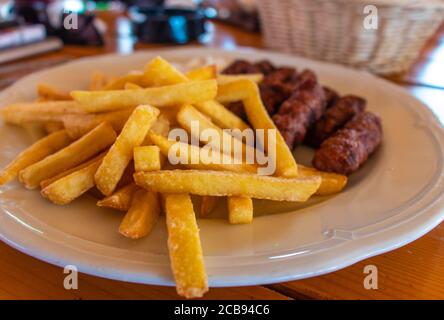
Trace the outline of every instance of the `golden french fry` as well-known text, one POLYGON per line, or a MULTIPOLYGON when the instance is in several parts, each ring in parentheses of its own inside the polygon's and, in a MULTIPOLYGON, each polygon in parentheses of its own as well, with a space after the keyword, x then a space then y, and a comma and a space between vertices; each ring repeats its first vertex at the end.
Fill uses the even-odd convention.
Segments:
POLYGON ((196 146, 174 141, 171 141, 164 137, 150 132, 148 135, 152 143, 159 147, 161 153, 167 158, 170 156, 170 149, 174 147, 177 149, 171 151, 172 152, 176 151, 175 155, 177 159, 180 159, 180 163, 191 169, 204 170, 227 171, 238 172, 243 173, 247 172, 252 173, 257 173, 257 166, 243 163, 241 164, 236 164, 234 160, 229 155, 218 153, 216 159, 219 161, 213 161, 213 152, 202 152, 202 149, 196 146), (193 159, 197 159, 197 161, 193 161, 193 159))
POLYGON ((129 82, 125 84, 124 89, 127 90, 135 90, 142 89, 144 88, 136 84, 129 82))
POLYGON ((63 130, 51 134, 41 139, 23 151, 9 164, 0 172, 0 185, 3 185, 16 178, 20 171, 37 162, 54 153, 70 144, 71 140, 65 131, 63 130))
POLYGON ((194 106, 201 112, 207 116, 210 117, 214 124, 224 129, 238 129, 242 131, 250 128, 243 120, 229 110, 225 106, 214 100, 213 100, 200 103, 196 103, 194 106))
POLYGON ((264 78, 263 74, 251 74, 231 75, 230 75, 221 74, 217 75, 217 80, 219 85, 223 85, 232 82, 240 80, 249 80, 253 82, 258 83, 262 82, 263 78, 264 78))
POLYGON ((126 186, 120 189, 111 195, 97 202, 97 206, 109 208, 127 212, 130 208, 133 196, 138 189, 137 185, 135 183, 131 183, 126 186))
POLYGON ((64 171, 74 167, 89 159, 112 144, 116 138, 116 134, 110 125, 104 122, 86 135, 66 147, 21 171, 19 174, 19 180, 24 184, 26 188, 33 189, 38 187, 42 181, 52 177, 64 171))
POLYGON ((135 170, 136 172, 141 171, 156 171, 161 169, 163 164, 165 160, 164 156, 160 152, 159 146, 143 146, 134 148, 134 158, 135 170))
POLYGON ((303 202, 309 199, 317 190, 321 184, 322 178, 315 176, 311 177, 293 178, 282 178, 230 172, 211 171, 191 170, 164 170, 166 171, 148 172, 140 172, 135 174, 134 177, 136 184, 147 189, 154 190, 163 193, 187 193, 205 196, 242 196, 254 198, 281 201, 303 202))
POLYGON ((219 198, 217 197, 205 196, 203 197, 202 197, 200 209, 200 217, 207 217, 214 209, 216 205, 219 198))
POLYGON ((121 131, 134 109, 132 108, 125 109, 114 111, 95 114, 86 114, 78 115, 72 114, 63 116, 62 119, 64 126, 68 133, 71 138, 76 139, 81 137, 85 134, 93 129, 101 123, 106 122, 110 124, 117 133, 121 131))
POLYGON ((64 129, 64 127, 63 122, 59 121, 50 121, 45 123, 44 124, 44 128, 47 133, 50 134, 64 129))
POLYGON ((208 291, 208 285, 198 227, 190 196, 185 194, 172 194, 165 196, 165 202, 166 220, 168 232, 168 247, 172 270, 175 280, 178 294, 187 298, 193 298, 202 297, 204 293, 208 291))
POLYGON ((93 91, 96 90, 102 90, 105 86, 108 81, 107 77, 101 72, 95 71, 97 72, 92 73, 90 81, 89 89, 93 91))
POLYGON ((172 65, 162 58, 160 57, 156 57, 147 64, 144 69, 144 83, 146 87, 151 87, 180 84, 187 81, 186 77, 172 65))
POLYGON ((133 197, 129 211, 127 212, 120 225, 119 232, 125 237, 133 239, 139 239, 148 235, 158 221, 160 214, 160 205, 157 193, 138 188, 133 197))
POLYGON ((202 138, 201 133, 207 130, 214 130, 219 138, 220 138, 218 142, 213 141, 212 137, 208 137, 208 140, 200 139, 201 141, 211 145, 215 148, 219 149, 221 152, 233 156, 235 155, 235 148, 239 145, 242 149, 240 156, 244 156, 248 151, 253 158, 256 153, 254 148, 245 144, 220 128, 214 124, 204 115, 191 105, 184 105, 179 111, 177 115, 177 119, 180 125, 189 132, 193 133, 192 127, 194 123, 198 123, 198 130, 193 131, 198 135, 196 139, 202 138), (223 147, 227 146, 228 151, 223 147))
POLYGON ((245 197, 227 197, 228 205, 228 215, 230 224, 248 224, 252 223, 253 219, 253 202, 251 198, 245 197))
POLYGON ((216 79, 217 75, 217 69, 215 65, 209 65, 188 71, 185 75, 187 79, 194 81, 216 79))
MULTIPOLYGON (((249 121, 255 129, 274 130, 276 133, 276 176, 293 177, 297 177, 298 169, 296 162, 291 151, 288 147, 279 131, 272 120, 269 116, 267 111, 262 102, 259 90, 257 85, 251 81, 243 79, 219 86, 217 100, 220 102, 229 102, 242 100, 244 103, 246 113, 249 121)), ((265 151, 267 151, 268 142, 264 139, 263 144, 265 151)), ((268 136, 267 131, 264 136, 264 138, 268 136)))
POLYGON ((63 116, 67 114, 83 114, 85 113, 75 101, 50 101, 48 102, 18 103, 9 105, 2 109, 1 110, 1 114, 5 122, 10 124, 21 125, 25 123, 32 122, 62 121, 63 116))
POLYGON ((102 91, 73 91, 71 94, 75 100, 81 104, 84 111, 93 113, 98 112, 109 111, 133 107, 144 104, 149 104, 158 107, 165 107, 185 104, 189 103, 191 104, 214 99, 217 93, 217 82, 214 80, 209 80, 205 81, 196 81, 160 87, 137 90, 124 90, 102 91))
POLYGON ((126 83, 133 83, 137 85, 141 85, 144 81, 144 74, 141 72, 133 72, 123 76, 119 77, 112 80, 103 87, 103 90, 121 90, 125 87, 126 83))
POLYGON ((322 178, 322 182, 318 190, 317 189, 316 195, 320 195, 322 196, 327 195, 331 195, 339 192, 343 190, 347 183, 347 176, 342 175, 334 173, 325 172, 319 171, 314 168, 307 167, 300 165, 298 167, 298 176, 301 177, 318 176, 322 178))
POLYGON ((94 175, 103 159, 104 155, 103 155, 80 170, 75 171, 60 179, 52 183, 43 189, 42 188, 41 194, 52 202, 59 205, 65 205, 76 199, 89 190, 94 187, 94 175))
POLYGON ((104 195, 109 196, 115 189, 126 167, 133 157, 133 148, 141 145, 149 129, 156 120, 160 110, 146 105, 141 105, 134 110, 115 142, 105 157, 101 165, 97 171, 95 178, 97 187, 104 195))
POLYGON ((69 93, 53 87, 47 84, 42 83, 37 85, 37 93, 39 97, 40 98, 46 101, 55 101, 72 100, 72 98, 69 93))
POLYGON ((93 163, 97 162, 97 160, 102 159, 106 152, 102 152, 102 153, 95 157, 77 166, 70 169, 64 171, 50 178, 43 180, 40 184, 41 189, 43 189, 56 181, 73 173, 87 167, 93 163))

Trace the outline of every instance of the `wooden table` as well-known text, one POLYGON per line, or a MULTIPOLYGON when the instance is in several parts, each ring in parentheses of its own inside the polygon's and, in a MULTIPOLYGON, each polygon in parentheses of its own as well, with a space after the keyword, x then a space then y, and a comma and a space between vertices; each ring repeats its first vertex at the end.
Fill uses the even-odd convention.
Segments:
MULTIPOLYGON (((205 298, 212 299, 444 299, 444 222, 422 238, 398 250, 365 260, 342 270, 326 275, 304 280, 265 286, 229 288, 212 288, 205 298), (363 283, 366 274, 363 273, 365 265, 376 265, 379 272, 379 290, 365 290, 363 283)), ((134 284, 109 280, 81 274, 79 278, 79 290, 67 290, 63 289, 63 270, 25 255, 11 248, 4 243, 0 243, 0 298, 6 299, 178 299, 174 288, 134 284)), ((416 64, 407 73, 389 79, 408 89, 414 95, 424 102, 444 121, 444 25, 421 53, 416 64)), ((116 13, 100 14, 109 26, 106 44, 103 48, 94 48, 67 46, 61 51, 40 56, 0 67, 0 86, 6 86, 21 77, 35 70, 80 57, 114 52, 129 53, 140 48, 150 48, 158 46, 134 44, 134 40, 127 36, 117 36, 117 29, 126 23, 123 17, 116 19, 116 13)), ((232 27, 220 24, 212 24, 212 34, 206 40, 205 45, 232 48, 238 46, 262 47, 261 35, 244 32, 232 27)))

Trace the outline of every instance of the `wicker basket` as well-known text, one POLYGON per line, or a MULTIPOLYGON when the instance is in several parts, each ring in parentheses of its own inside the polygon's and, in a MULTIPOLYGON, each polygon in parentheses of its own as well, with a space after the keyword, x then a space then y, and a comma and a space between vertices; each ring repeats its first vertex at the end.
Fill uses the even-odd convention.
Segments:
POLYGON ((415 59, 426 42, 437 30, 444 19, 444 0, 424 0, 420 1, 404 0, 376 0, 371 1, 378 8, 378 28, 369 30, 364 27, 364 7, 370 2, 365 0, 258 0, 259 11, 262 23, 266 45, 271 48, 304 56, 314 59, 343 64, 362 69, 366 69, 379 74, 388 74, 399 73, 406 70, 415 59))

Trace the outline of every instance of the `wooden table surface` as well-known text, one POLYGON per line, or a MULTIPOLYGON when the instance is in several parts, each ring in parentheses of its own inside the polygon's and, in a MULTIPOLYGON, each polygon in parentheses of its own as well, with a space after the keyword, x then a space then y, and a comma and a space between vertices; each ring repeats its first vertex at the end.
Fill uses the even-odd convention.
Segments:
MULTIPOLYGON (((260 286, 229 288, 212 288, 204 298, 211 299, 444 299, 444 222, 442 224, 418 240, 397 250, 371 258, 339 271, 326 275, 304 280, 265 286, 260 286), (365 277, 364 270, 365 265, 373 265, 378 268, 379 278, 377 290, 365 290, 363 283, 365 277)), ((65 290, 63 286, 64 273, 62 269, 25 255, 0 242, 0 299, 174 299, 178 298, 173 288, 126 283, 79 274, 79 290, 65 290)), ((141 48, 151 48, 160 46, 136 44, 130 37, 118 34, 117 30, 126 23, 124 17, 116 18, 116 13, 102 13, 101 16, 109 26, 105 46, 101 48, 66 46, 63 50, 0 66, 0 87, 5 87, 25 75, 37 70, 80 57, 115 52, 128 53, 141 48)), ((407 73, 389 79, 407 89, 431 108, 444 124, 444 25, 421 53, 417 61, 407 73)), ((212 33, 205 41, 204 45, 228 48, 242 46, 263 47, 260 35, 241 31, 233 27, 219 24, 212 24, 212 33)))

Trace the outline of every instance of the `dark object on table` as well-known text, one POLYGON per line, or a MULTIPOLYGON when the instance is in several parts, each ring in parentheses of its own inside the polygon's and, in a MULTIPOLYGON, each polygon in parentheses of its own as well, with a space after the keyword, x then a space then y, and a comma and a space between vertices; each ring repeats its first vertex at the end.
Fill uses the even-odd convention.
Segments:
POLYGON ((317 150, 313 159, 313 166, 318 170, 348 175, 358 170, 381 143, 383 134, 381 119, 375 114, 369 112, 365 112, 358 115, 352 120, 347 123, 345 127, 323 142, 319 150, 317 150))
POLYGON ((315 123, 308 133, 305 143, 316 148, 320 146, 323 141, 325 140, 338 130, 342 128, 346 123, 357 115, 365 110, 366 104, 366 100, 357 96, 349 95, 339 99, 329 108, 327 110, 320 120, 315 123))
POLYGON ((200 36, 206 32, 205 23, 207 18, 202 10, 180 9, 157 7, 133 7, 129 9, 129 15, 134 27, 135 32, 140 40, 151 43, 164 43, 185 44, 189 42, 198 40, 200 36))
MULTIPOLYGON (((105 43, 101 34, 94 23, 95 16, 91 14, 83 14, 77 16, 77 20, 78 28, 73 28, 69 29, 62 27, 56 30, 55 31, 55 35, 62 39, 64 43, 69 44, 81 45, 90 46, 101 46, 105 43)), ((62 14, 62 21, 69 18, 67 13, 62 14)))

